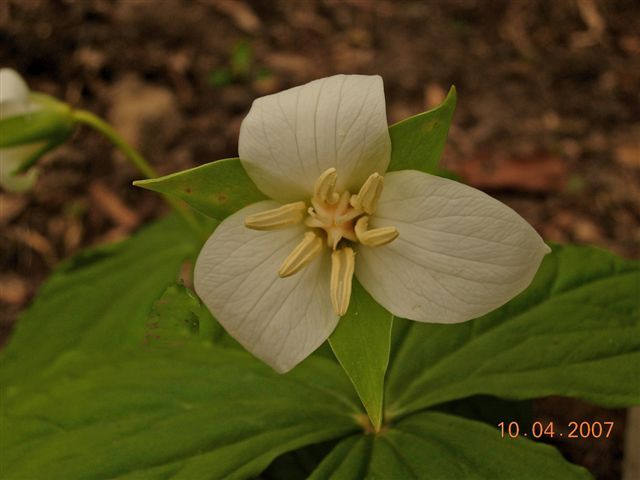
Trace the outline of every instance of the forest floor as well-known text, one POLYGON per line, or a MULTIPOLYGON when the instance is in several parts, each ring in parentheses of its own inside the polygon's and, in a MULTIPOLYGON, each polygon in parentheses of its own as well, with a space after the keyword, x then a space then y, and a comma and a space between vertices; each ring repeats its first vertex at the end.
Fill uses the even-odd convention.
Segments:
MULTIPOLYGON (((458 89, 458 106, 442 163, 466 181, 512 206, 549 241, 595 245, 635 259, 640 255, 640 6, 634 1, 569 0, 554 2, 521 0, 347 1, 332 0, 276 1, 204 0, 165 0, 160 3, 143 0, 10 0, 0 3, 0 66, 11 66, 23 74, 33 90, 42 91, 104 116, 164 174, 222 158, 236 156, 239 126, 254 98, 333 73, 379 73, 384 79, 390 124, 439 104, 452 84, 458 89)), ((154 194, 133 188, 130 182, 140 176, 98 134, 81 128, 68 143, 43 159, 38 184, 24 196, 0 192, 1 305, 0 334, 6 339, 17 317, 55 266, 84 247, 123 238, 167 210, 154 194)), ((602 409, 572 400, 553 398, 535 402, 536 418, 566 424, 573 420, 615 420, 612 439, 565 441, 557 445, 569 460, 586 466, 601 479, 620 478, 624 412, 602 409)))

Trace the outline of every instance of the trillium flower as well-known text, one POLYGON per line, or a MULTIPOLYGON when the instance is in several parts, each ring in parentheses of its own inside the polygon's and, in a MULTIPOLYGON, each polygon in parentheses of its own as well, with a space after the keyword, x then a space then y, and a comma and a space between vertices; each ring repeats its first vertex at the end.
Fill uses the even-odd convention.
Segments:
POLYGON ((372 297, 394 315, 421 322, 456 323, 476 318, 498 307, 528 287, 548 248, 532 227, 512 209, 476 189, 457 182, 413 170, 386 172, 390 161, 391 144, 387 124, 382 79, 378 76, 336 75, 255 100, 240 129, 239 151, 243 167, 259 189, 272 200, 253 203, 223 220, 205 244, 195 265, 195 289, 215 317, 244 347, 278 371, 286 372, 309 355, 329 337, 348 308, 354 275, 372 297))
MULTIPOLYGON (((36 181, 37 173, 34 168, 23 174, 16 174, 15 170, 19 168, 23 162, 43 148, 45 142, 38 142, 32 144, 15 146, 7 148, 0 148, 0 184, 9 191, 19 192, 29 189, 36 181)), ((29 98, 29 90, 27 85, 17 72, 8 68, 1 68, 0 73, 0 120, 34 111, 38 108, 29 98)))

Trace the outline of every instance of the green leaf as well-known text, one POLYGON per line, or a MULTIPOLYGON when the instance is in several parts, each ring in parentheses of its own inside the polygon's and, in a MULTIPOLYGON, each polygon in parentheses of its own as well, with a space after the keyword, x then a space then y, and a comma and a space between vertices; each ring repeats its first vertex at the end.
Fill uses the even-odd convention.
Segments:
POLYGON ((391 160, 388 171, 407 170, 417 170, 437 175, 439 171, 438 164, 443 151, 456 104, 456 87, 452 87, 442 104, 433 109, 398 122, 389 128, 392 146, 391 160))
POLYGON ((192 207, 208 216, 218 220, 222 220, 236 211, 250 204, 266 199, 265 195, 260 192, 245 172, 238 158, 220 160, 197 167, 158 178, 135 181, 134 185, 144 188, 176 197, 183 200, 192 207))
POLYGON ((358 282, 354 279, 351 299, 348 311, 340 320, 338 326, 330 337, 329 342, 337 358, 352 382, 368 414, 374 431, 378 431, 382 423, 382 415, 384 384, 384 379, 389 359, 391 330, 393 321, 393 316, 375 301, 358 282))
POLYGON ((3 398, 0 425, 0 468, 3 478, 63 478, 67 480, 95 478, 140 479, 166 478, 181 479, 207 478, 218 479, 255 477, 282 453, 308 445, 356 432, 359 428, 354 419, 358 406, 350 385, 337 364, 323 358, 310 358, 289 375, 279 375, 243 351, 203 346, 177 350, 132 349, 127 352, 118 352, 98 363, 93 356, 77 359, 60 375, 27 388, 19 384, 11 386, 3 398))
POLYGON ((479 319, 455 325, 438 325, 396 320, 386 395, 389 415, 398 417, 440 403, 477 394, 488 394, 510 399, 528 399, 551 395, 564 395, 611 407, 640 404, 640 309, 638 298, 640 275, 637 262, 626 260, 596 248, 567 246, 555 248, 545 259, 531 286, 512 301, 479 319))
POLYGON ((4 382, 14 378, 31 377, 36 372, 49 375, 64 368, 66 363, 82 352, 92 352, 96 357, 129 347, 142 347, 148 314, 153 303, 170 284, 174 283, 183 261, 194 254, 197 247, 196 240, 191 238, 189 227, 176 217, 169 217, 139 232, 132 238, 116 244, 96 248, 79 255, 62 264, 41 289, 34 303, 21 317, 0 359, 3 368, 0 378, 4 382))
POLYGON ((221 348, 207 323, 214 321, 188 289, 173 284, 184 258, 193 256, 196 243, 190 239, 187 227, 175 218, 167 218, 120 244, 95 249, 66 262, 47 282, 34 305, 23 315, 0 363, 2 398, 0 405, 0 469, 3 478, 59 478, 70 479, 105 478, 131 479, 182 478, 246 478, 257 475, 277 456, 300 447, 344 436, 361 429, 356 420, 363 414, 350 383, 336 362, 321 356, 310 358, 287 375, 280 375, 238 348, 221 348), (159 334, 150 342, 149 333, 159 334))
POLYGON ((340 442, 312 474, 310 480, 330 479, 335 480, 360 478, 401 479, 538 479, 543 478, 582 479, 591 478, 588 472, 582 468, 566 462, 553 447, 521 438, 501 438, 500 429, 479 422, 437 412, 425 412, 406 418, 376 436, 354 436, 340 442))
POLYGON ((369 462, 372 458, 372 447, 378 437, 358 435, 354 435, 343 440, 325 458, 316 469, 309 477, 309 480, 318 480, 327 479, 338 480, 343 479, 347 480, 356 479, 376 478, 370 474, 369 462))
POLYGON ((260 480, 286 480, 307 478, 333 448, 337 442, 334 439, 326 442, 310 445, 301 449, 286 453, 277 458, 269 465, 268 469, 261 473, 260 480))

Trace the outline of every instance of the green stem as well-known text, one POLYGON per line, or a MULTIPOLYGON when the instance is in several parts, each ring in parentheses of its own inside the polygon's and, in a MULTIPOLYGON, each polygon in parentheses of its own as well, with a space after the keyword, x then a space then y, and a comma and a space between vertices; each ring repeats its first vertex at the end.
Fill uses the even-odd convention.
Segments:
MULTIPOLYGON (((157 178, 157 173, 142 156, 117 133, 110 125, 100 118, 89 111, 81 110, 74 110, 72 113, 73 119, 77 122, 90 126, 101 133, 111 141, 135 166, 146 178, 157 178)), ((193 213, 170 196, 163 195, 165 199, 183 218, 194 231, 199 233, 201 229, 193 213)))

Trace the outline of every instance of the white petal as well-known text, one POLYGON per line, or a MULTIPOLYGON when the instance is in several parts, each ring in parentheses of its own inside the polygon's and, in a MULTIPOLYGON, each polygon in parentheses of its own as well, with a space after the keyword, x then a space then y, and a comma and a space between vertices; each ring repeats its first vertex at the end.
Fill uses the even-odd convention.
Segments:
POLYGON ((0 104, 6 102, 23 102, 28 99, 29 91, 27 84, 15 70, 8 68, 2 68, 0 71, 0 104))
POLYGON ((273 231, 257 231, 246 228, 243 223, 245 216, 279 206, 276 202, 265 201, 253 204, 237 212, 223 221, 205 244, 196 262, 194 278, 196 292, 225 329, 249 351, 281 373, 288 371, 310 354, 326 340, 336 326, 338 318, 332 309, 329 293, 330 277, 329 255, 322 254, 299 272, 287 278, 280 278, 277 273, 281 263, 301 240, 305 229, 299 226, 273 231))
POLYGON ((528 286, 549 249, 531 226, 512 209, 480 191, 457 182, 415 171, 398 171, 385 175, 385 186, 377 211, 370 221, 370 228, 394 226, 399 230, 399 237, 389 244, 381 247, 360 247, 356 265, 356 276, 371 295, 381 304, 395 315, 414 320, 438 323, 454 323, 476 318, 504 304, 528 286))
POLYGON ((387 123, 382 79, 378 76, 348 75, 337 75, 318 80, 275 94, 256 99, 241 126, 239 142, 239 152, 244 168, 261 191, 271 198, 282 201, 300 200, 311 196, 315 179, 328 168, 336 167, 338 175, 338 189, 356 191, 372 172, 384 173, 389 163, 391 146, 387 123))
POLYGON ((37 178, 37 168, 32 168, 24 174, 12 174, 21 164, 24 161, 43 147, 45 143, 38 143, 36 144, 24 145, 15 147, 0 149, 0 185, 8 191, 17 192, 22 192, 28 190, 35 182, 37 178))
POLYGON ((27 85, 20 75, 12 69, 6 68, 0 69, 0 121, 9 117, 26 113, 34 109, 34 105, 29 100, 29 90, 27 85))

